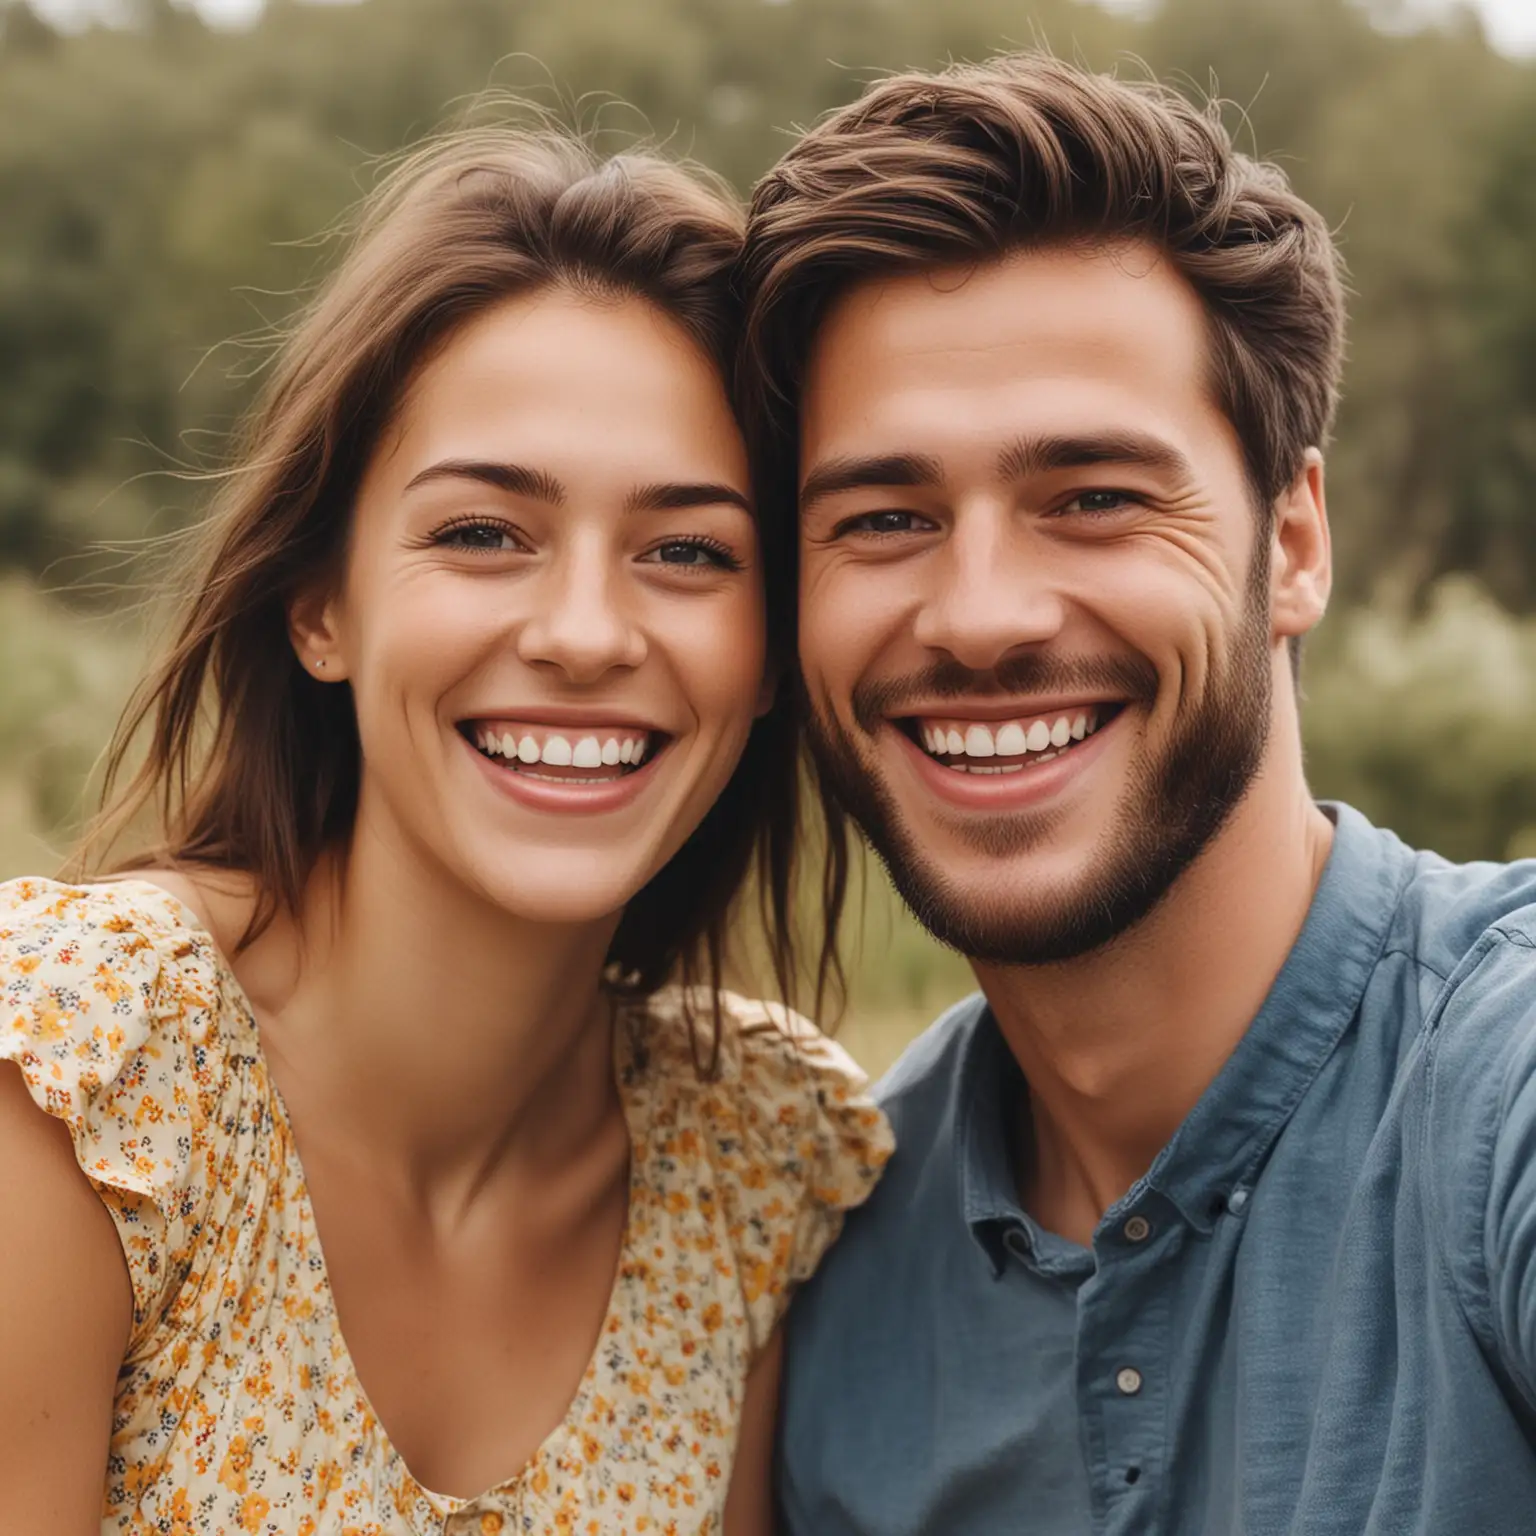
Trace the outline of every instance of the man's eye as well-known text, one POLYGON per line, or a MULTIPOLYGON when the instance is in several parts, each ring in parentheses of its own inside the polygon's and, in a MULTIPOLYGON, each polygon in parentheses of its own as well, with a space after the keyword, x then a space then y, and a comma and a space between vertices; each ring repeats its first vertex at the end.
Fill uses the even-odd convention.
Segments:
POLYGON ((837 528, 839 533, 897 534, 925 530, 933 526, 928 520, 912 512, 891 510, 868 513, 847 519, 837 528))
POLYGON ((1139 500, 1128 493, 1111 490, 1093 490, 1079 493, 1063 506, 1062 510, 1069 513, 1104 514, 1126 511, 1140 504, 1139 500))

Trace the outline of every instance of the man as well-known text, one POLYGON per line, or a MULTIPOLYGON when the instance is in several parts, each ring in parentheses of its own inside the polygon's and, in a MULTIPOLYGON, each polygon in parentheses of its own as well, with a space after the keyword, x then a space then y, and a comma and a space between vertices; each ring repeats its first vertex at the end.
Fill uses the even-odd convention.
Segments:
POLYGON ((1536 1530, 1536 865, 1453 867, 1308 794, 1299 737, 1295 649, 1323 613, 1331 575, 1322 457, 1338 390, 1343 314, 1337 257, 1322 219, 1187 103, 1036 56, 882 82, 801 139, 755 195, 747 261, 749 416, 765 455, 769 515, 798 498, 802 665, 821 783, 862 829, 929 930, 971 958, 980 987, 912 1047, 882 1089, 899 1141, 888 1176, 792 1312, 782 1433, 782 1506, 792 1536, 1101 1532, 1484 1536, 1536 1530))

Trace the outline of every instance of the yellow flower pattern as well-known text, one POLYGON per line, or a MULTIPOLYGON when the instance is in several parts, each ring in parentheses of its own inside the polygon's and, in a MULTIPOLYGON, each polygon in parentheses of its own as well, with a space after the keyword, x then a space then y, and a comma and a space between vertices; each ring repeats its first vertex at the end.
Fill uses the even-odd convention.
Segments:
POLYGON ((243 994, 207 932, 168 894, 141 880, 78 887, 27 879, 0 886, 0 1058, 16 1061, 37 1104, 70 1127, 78 1160, 115 1221, 133 1280, 133 1330, 117 1391, 101 1529, 138 1536, 512 1536, 702 1536, 719 1531, 747 1370, 799 1281, 811 1273, 849 1208, 867 1197, 890 1150, 890 1132, 847 1054, 781 1008, 724 995, 717 1069, 699 1074, 688 1016, 674 991, 621 1015, 614 1051, 632 1144, 630 1206, 621 1259, 600 1341, 564 1421, 512 1480, 468 1501, 417 1484, 372 1414, 342 1340, 296 1151, 243 994))

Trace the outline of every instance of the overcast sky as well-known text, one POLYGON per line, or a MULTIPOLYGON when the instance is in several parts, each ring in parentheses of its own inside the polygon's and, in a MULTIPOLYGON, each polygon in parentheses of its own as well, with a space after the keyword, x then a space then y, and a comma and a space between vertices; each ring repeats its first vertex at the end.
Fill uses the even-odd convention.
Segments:
MULTIPOLYGON (((1536 56, 1536 0, 1469 0, 1481 14, 1492 41, 1506 53, 1527 57, 1536 56)), ((39 13, 65 25, 84 16, 112 11, 114 0, 30 0, 39 13)), ((261 9, 262 0, 194 0, 201 13, 211 21, 237 25, 248 20, 261 9)), ((1445 8, 1455 0, 1408 0, 1409 9, 1430 14, 1445 8)), ((1120 7, 1131 8, 1138 0, 1117 0, 1120 7)), ((807 4, 814 4, 816 0, 802 0, 807 4)))
MULTIPOLYGON (((1472 0, 1473 7, 1480 12, 1491 40, 1505 52, 1526 57, 1536 56, 1536 0, 1472 0)), ((1416 7, 1430 13, 1445 7, 1432 0, 1420 0, 1416 7)))

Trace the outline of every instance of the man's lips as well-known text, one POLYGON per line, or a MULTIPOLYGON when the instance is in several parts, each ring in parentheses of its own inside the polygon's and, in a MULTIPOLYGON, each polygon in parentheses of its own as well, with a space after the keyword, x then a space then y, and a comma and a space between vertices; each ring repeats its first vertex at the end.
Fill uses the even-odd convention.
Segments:
POLYGON ((964 708, 920 713, 902 718, 900 728, 929 754, 940 760, 986 762, 993 766, 1041 760, 1087 739, 1123 706, 1111 701, 1028 707, 1015 706, 981 715, 964 708))
MULTIPOLYGON (((1068 729, 1066 745, 1058 746, 1048 734, 1044 748, 1032 752, 1027 744, 1021 753, 998 753, 995 727, 992 754, 948 751, 936 754, 919 738, 920 720, 888 721, 888 738, 921 785, 938 799, 957 809, 996 814, 1027 811, 1047 803, 1102 755, 1106 739, 1116 735, 1115 726, 1125 709, 1122 704, 1091 712, 1099 717, 1076 739, 1068 729)), ((980 739, 973 737, 962 746, 981 746, 980 739)), ((967 720, 967 731, 978 727, 978 721, 967 720)), ((1012 736, 1004 738, 1003 746, 1016 745, 1012 736)), ((1045 717, 1031 719, 1031 728, 1045 717)))

